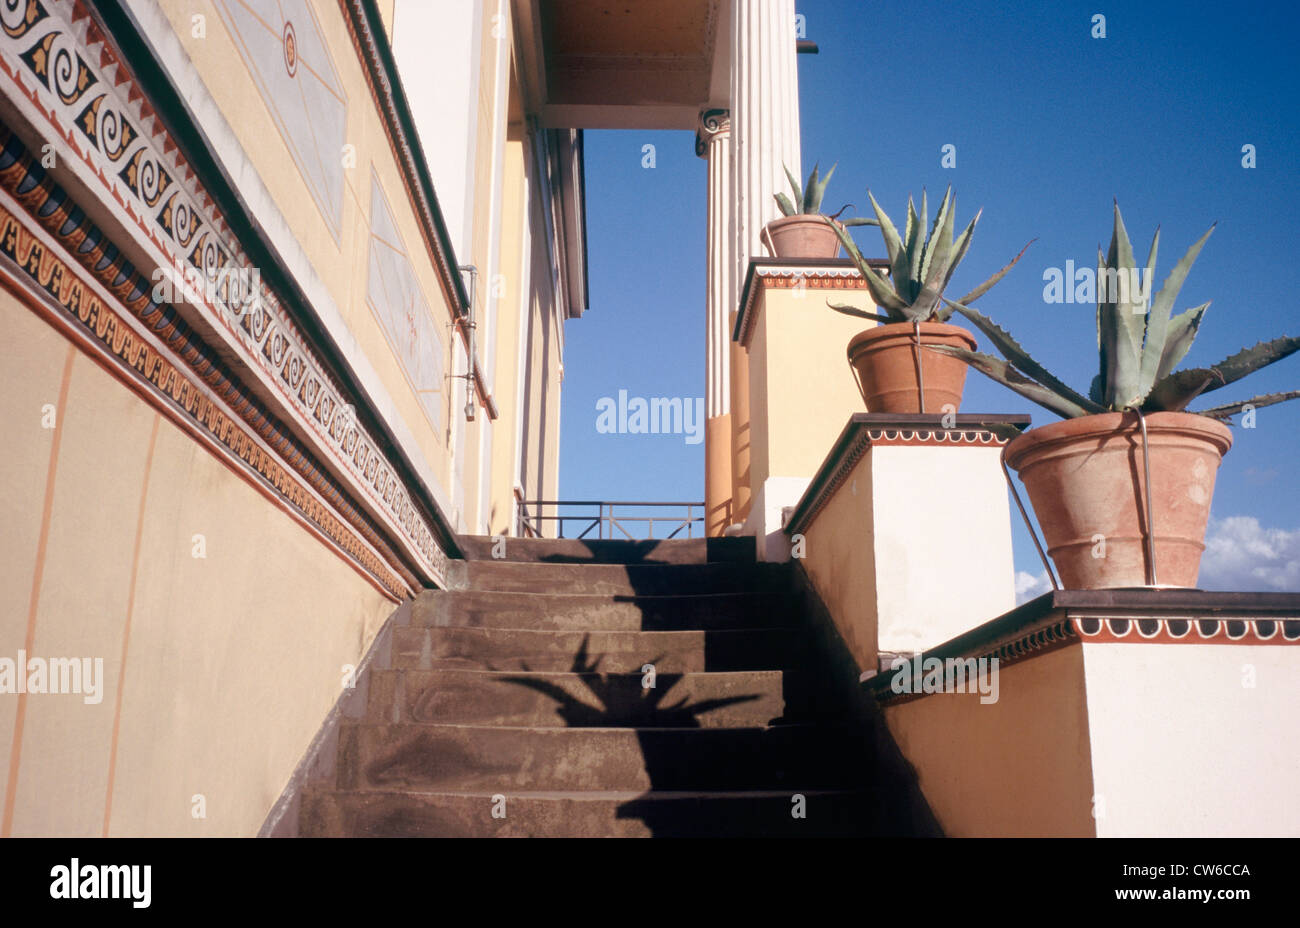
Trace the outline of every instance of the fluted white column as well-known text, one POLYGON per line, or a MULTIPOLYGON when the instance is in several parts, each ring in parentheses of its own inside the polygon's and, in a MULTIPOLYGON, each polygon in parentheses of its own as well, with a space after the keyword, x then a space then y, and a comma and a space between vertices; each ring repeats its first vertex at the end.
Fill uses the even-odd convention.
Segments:
POLYGON ((735 230, 737 244, 733 283, 738 296, 750 258, 766 254, 760 238, 763 225, 780 214, 773 195, 786 189, 784 166, 802 180, 794 0, 733 0, 731 94, 735 230))
MULTIPOLYGON (((802 179, 794 0, 732 0, 731 41, 732 201, 735 250, 732 260, 732 299, 739 300, 750 258, 766 255, 760 238, 764 224, 780 214, 773 195, 786 188, 785 167, 802 179)), ((749 444, 748 359, 743 349, 731 343, 732 502, 734 522, 747 517, 752 489, 749 485, 749 444)))
POLYGON ((707 262, 707 314, 706 405, 709 418, 725 415, 730 409, 729 353, 730 335, 727 316, 734 308, 733 254, 730 119, 728 110, 712 109, 702 112, 696 138, 696 154, 708 160, 707 262))
POLYGON ((723 108, 702 111, 696 137, 696 154, 708 160, 706 343, 706 389, 705 470, 706 533, 719 536, 732 521, 732 431, 730 415, 730 319, 736 298, 734 290, 734 252, 729 112, 723 108))

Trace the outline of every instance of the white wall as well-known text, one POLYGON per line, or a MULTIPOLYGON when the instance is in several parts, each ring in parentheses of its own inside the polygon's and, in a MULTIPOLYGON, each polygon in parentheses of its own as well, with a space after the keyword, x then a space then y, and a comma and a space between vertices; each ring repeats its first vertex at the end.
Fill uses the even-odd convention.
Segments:
POLYGON ((1007 489, 999 462, 1001 446, 884 446, 874 446, 870 450, 879 643, 880 650, 904 652, 931 648, 1015 608, 1011 528, 1007 489))
POLYGON ((1300 699, 1300 647, 1229 644, 1085 644, 1084 663, 1095 794, 1102 805, 1097 821, 1097 836, 1300 836, 1300 794, 1295 790, 1300 761, 1295 715, 1300 699))
POLYGON ((458 261, 470 261, 473 212, 473 168, 475 152, 482 0, 395 0, 393 49, 401 80, 411 108, 430 173, 458 261))

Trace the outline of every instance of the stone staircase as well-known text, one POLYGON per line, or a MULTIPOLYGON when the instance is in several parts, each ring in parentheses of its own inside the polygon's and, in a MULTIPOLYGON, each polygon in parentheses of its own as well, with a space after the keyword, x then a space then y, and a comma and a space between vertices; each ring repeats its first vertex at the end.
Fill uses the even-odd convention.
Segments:
POLYGON ((407 623, 393 627, 389 658, 369 675, 362 713, 340 723, 330 777, 303 788, 297 833, 307 836, 814 836, 933 832, 932 818, 911 812, 911 798, 884 784, 878 748, 828 685, 787 566, 756 563, 753 539, 610 542, 508 539, 504 559, 494 559, 491 539, 469 538, 465 561, 453 564, 448 591, 427 591, 413 602, 407 623))

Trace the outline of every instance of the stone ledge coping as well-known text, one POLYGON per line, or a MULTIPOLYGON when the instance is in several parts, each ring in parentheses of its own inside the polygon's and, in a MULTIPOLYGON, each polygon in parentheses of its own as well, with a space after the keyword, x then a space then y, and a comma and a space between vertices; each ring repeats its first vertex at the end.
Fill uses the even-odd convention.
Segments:
MULTIPOLYGON (((781 259, 769 258, 752 258, 748 266, 738 304, 739 310, 733 333, 733 340, 745 344, 748 340, 747 336, 753 322, 753 308, 760 284, 770 285, 778 282, 783 286, 797 278, 803 280, 806 286, 816 289, 842 289, 865 290, 866 284, 852 260, 847 258, 824 259, 792 258, 781 259)), ((867 264, 872 268, 888 272, 890 268, 889 260, 882 258, 867 258, 867 264)))
MULTIPOLYGON (((1050 592, 923 653, 937 659, 995 657, 1005 664, 1074 643, 1300 645, 1300 593, 1216 592, 1187 589, 1168 590, 1124 589, 1120 590, 1063 590, 1050 592)), ((891 691, 888 665, 896 655, 882 655, 880 672, 862 681, 864 688, 879 701, 912 696, 891 691)))
POLYGON ((885 445, 914 444, 999 445, 1006 444, 984 426, 1009 424, 1027 430, 1032 420, 1028 414, 958 414, 952 418, 952 427, 945 427, 945 416, 941 414, 855 413, 850 418, 787 521, 784 531, 792 535, 807 528, 872 444, 885 445))

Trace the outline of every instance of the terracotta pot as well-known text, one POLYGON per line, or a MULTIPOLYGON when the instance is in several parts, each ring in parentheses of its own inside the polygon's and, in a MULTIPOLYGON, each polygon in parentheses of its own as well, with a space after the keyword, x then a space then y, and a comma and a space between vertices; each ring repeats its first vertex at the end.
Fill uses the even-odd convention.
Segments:
POLYGON ((975 350, 977 344, 973 336, 963 328, 943 323, 921 323, 920 328, 920 348, 916 343, 914 326, 910 323, 891 323, 868 329, 855 336, 848 345, 848 359, 854 369, 869 412, 902 413, 941 413, 945 404, 960 408, 967 370, 965 361, 922 347, 927 344, 943 344, 975 350), (918 364, 924 385, 924 408, 922 408, 918 364))
MULTIPOLYGON (((1013 440, 1006 448, 1006 462, 1023 480, 1063 586, 1074 590, 1148 586, 1146 482, 1141 431, 1136 413, 1108 413, 1067 420, 1031 430, 1013 440)), ((1193 414, 1161 412, 1146 415, 1151 474, 1156 582, 1158 586, 1195 587, 1217 472, 1222 457, 1232 445, 1231 431, 1221 422, 1193 414)))
POLYGON ((765 225, 763 239, 779 258, 815 258, 834 259, 839 255, 840 243, 831 220, 819 214, 782 217, 771 221, 765 225))

